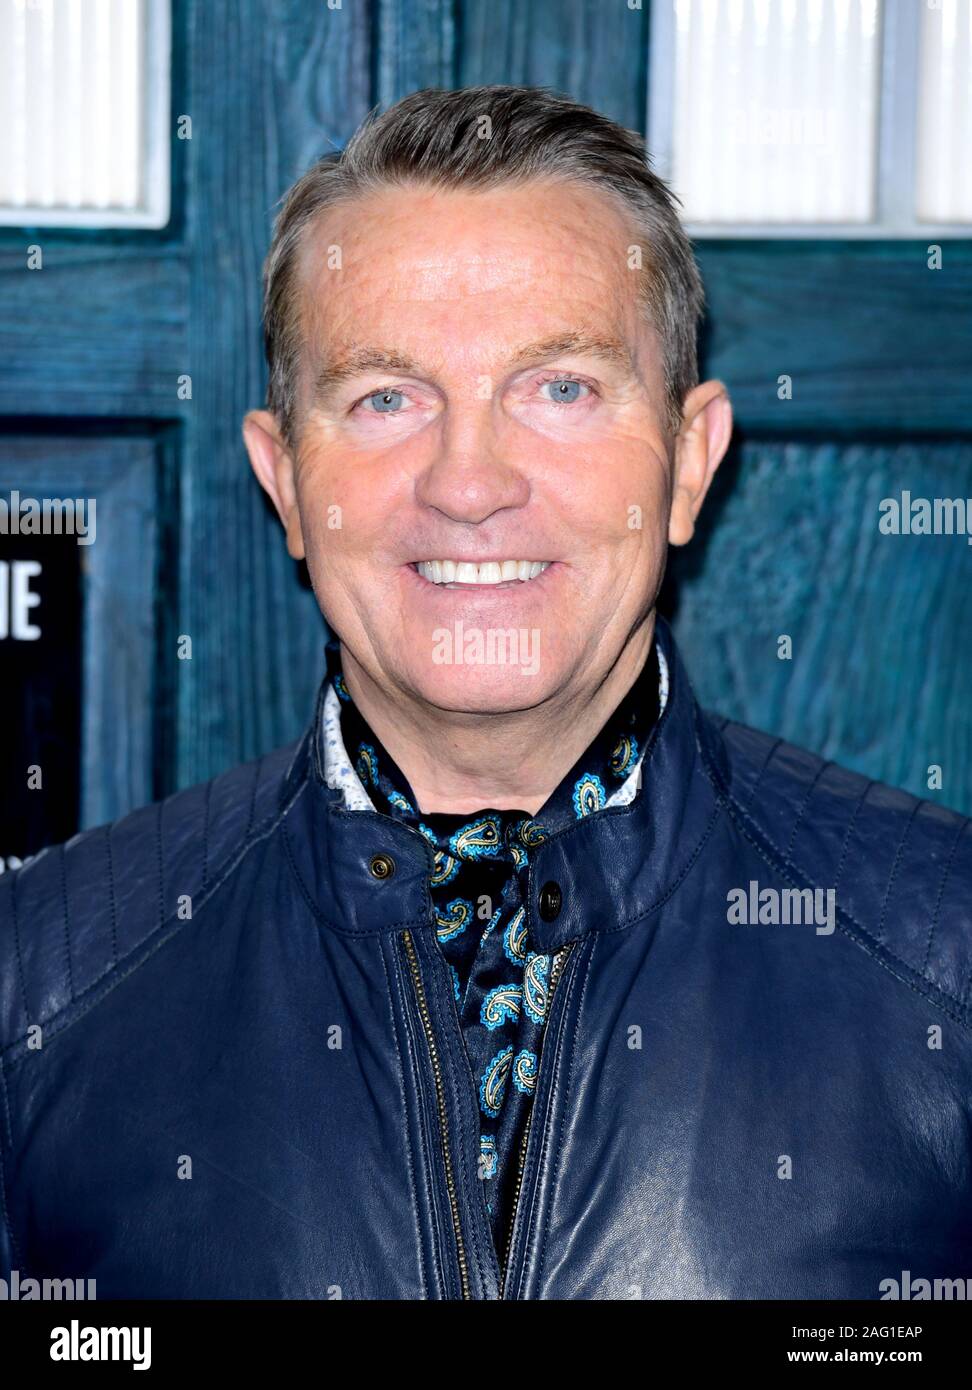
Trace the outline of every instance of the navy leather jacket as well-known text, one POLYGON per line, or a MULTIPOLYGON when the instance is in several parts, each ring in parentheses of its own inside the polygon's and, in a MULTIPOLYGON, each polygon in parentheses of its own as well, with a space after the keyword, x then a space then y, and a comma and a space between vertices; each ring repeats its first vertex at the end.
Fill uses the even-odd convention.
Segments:
POLYGON ((322 781, 321 708, 300 743, 73 839, 0 878, 0 1134, 3 1165, 0 1274, 97 1279, 97 1297, 390 1298, 881 1298, 883 1281, 972 1275, 972 1045, 970 1017, 972 866, 969 821, 698 709, 666 625, 658 624, 671 675, 669 699, 645 756, 643 789, 630 805, 596 813, 538 847, 531 858, 530 933, 537 950, 556 953, 553 994, 508 1250, 496 1257, 475 1162, 480 1127, 447 968, 434 940, 426 884, 431 850, 421 835, 377 813, 346 810, 322 781))

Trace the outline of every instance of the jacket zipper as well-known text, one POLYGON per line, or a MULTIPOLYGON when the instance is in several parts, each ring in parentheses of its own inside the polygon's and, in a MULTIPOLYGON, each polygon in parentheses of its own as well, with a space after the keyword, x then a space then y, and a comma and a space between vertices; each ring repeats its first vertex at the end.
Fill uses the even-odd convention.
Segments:
POLYGON ((430 1056, 433 1074, 447 1189, 456 1243, 460 1277, 461 1295, 464 1300, 471 1299, 468 1264, 460 1220, 458 1200, 449 1137, 444 1087, 439 1056, 433 1033, 426 996, 410 931, 406 929, 402 934, 402 938, 430 1056))
MULTIPOLYGON (((500 1285, 499 1298, 504 1299, 508 1268, 525 1167, 526 1155, 533 1117, 532 1105, 519 1148, 511 1217, 507 1233, 500 1277, 500 1285)), ((547 1019, 550 1020, 555 989, 562 975, 566 962, 574 943, 569 943, 555 954, 552 965, 547 1004, 547 1019)), ((541 1064, 544 1050, 541 1046, 541 1064)))

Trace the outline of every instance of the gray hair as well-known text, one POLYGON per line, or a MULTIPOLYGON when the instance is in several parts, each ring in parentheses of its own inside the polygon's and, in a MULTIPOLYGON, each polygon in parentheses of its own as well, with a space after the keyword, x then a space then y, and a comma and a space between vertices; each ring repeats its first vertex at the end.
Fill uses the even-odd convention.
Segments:
POLYGON ((299 252, 305 228, 322 210, 370 191, 394 185, 421 184, 433 187, 478 189, 551 177, 593 186, 610 195, 633 218, 641 254, 640 294, 662 344, 668 424, 677 433, 684 397, 698 381, 697 334, 704 303, 702 283, 689 240, 680 223, 674 194, 652 170, 642 137, 588 107, 541 88, 493 85, 454 90, 426 89, 408 95, 383 114, 371 113, 342 152, 325 155, 289 189, 282 202, 264 268, 264 341, 269 370, 268 402, 290 447, 296 445, 300 355, 303 347, 300 309, 297 301, 299 252))

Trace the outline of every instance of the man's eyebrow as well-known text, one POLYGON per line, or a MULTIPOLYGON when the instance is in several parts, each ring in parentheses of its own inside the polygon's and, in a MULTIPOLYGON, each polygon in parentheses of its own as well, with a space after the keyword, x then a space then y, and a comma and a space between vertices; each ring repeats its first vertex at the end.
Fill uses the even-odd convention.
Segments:
MULTIPOLYGON (((316 371, 314 383, 314 399, 321 403, 345 382, 370 372, 397 373, 420 377, 424 375, 422 367, 406 354, 374 347, 354 347, 335 360, 326 362, 316 371)), ((572 331, 521 345, 515 349, 507 365, 508 370, 569 354, 598 357, 631 370, 633 366, 632 354, 622 340, 613 336, 577 331, 572 331)))
POLYGON ((521 346, 514 354, 510 364, 514 367, 570 354, 598 357, 630 369, 633 365, 632 354, 622 340, 613 336, 579 331, 571 331, 521 346))
POLYGON ((376 348, 358 347, 350 350, 337 360, 325 362, 316 372, 314 383, 314 398, 321 402, 345 382, 369 372, 390 372, 421 376, 419 365, 405 354, 376 348))

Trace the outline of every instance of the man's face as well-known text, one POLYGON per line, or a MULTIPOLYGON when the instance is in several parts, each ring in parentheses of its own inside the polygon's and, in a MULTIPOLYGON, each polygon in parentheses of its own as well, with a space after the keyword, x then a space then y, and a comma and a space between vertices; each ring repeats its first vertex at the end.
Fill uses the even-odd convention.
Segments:
POLYGON ((649 618, 664 568, 672 498, 672 470, 660 342, 645 320, 627 250, 638 239, 613 203, 580 185, 536 181, 488 191, 438 191, 418 186, 384 190, 328 211, 308 231, 302 251, 304 353, 299 440, 291 485, 279 487, 291 554, 305 556, 320 607, 352 657, 378 685, 446 710, 508 712, 595 689, 649 618))

